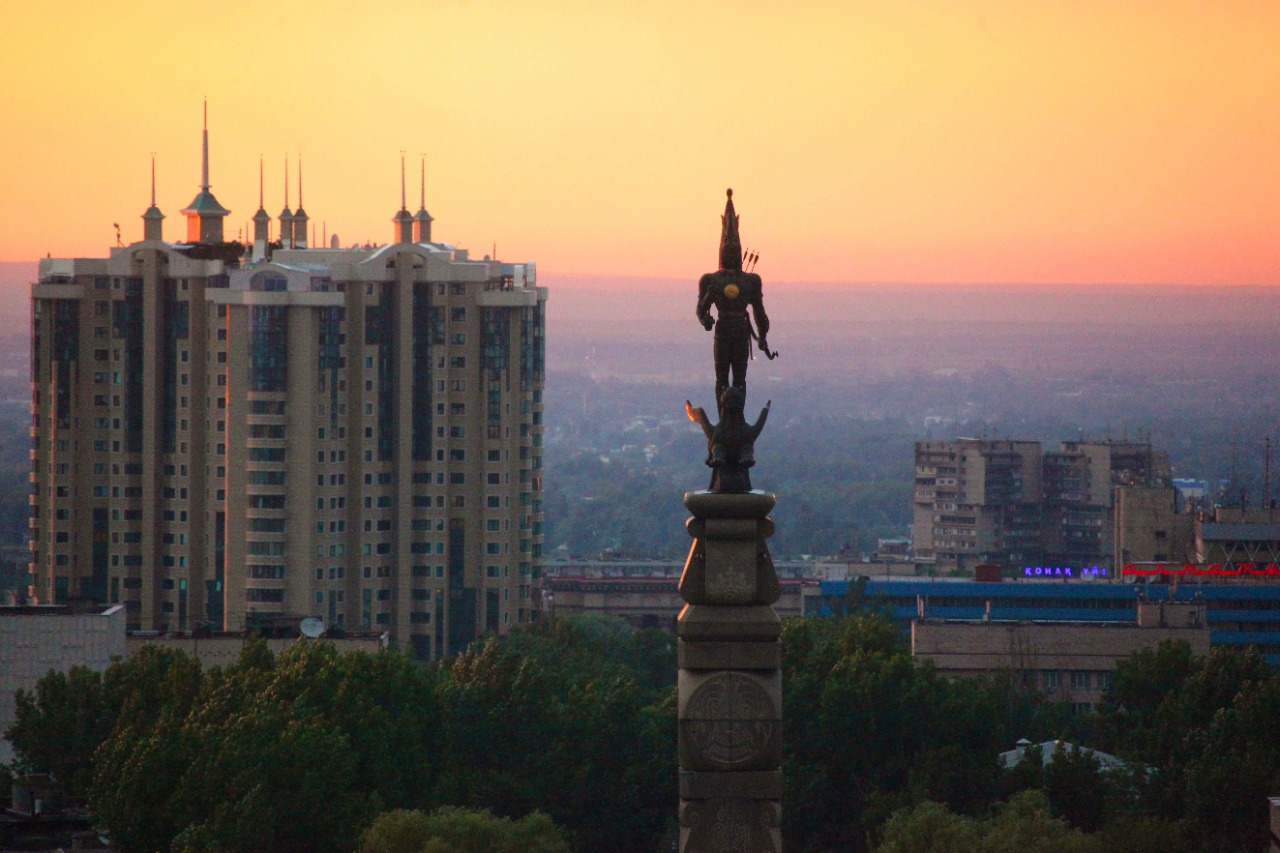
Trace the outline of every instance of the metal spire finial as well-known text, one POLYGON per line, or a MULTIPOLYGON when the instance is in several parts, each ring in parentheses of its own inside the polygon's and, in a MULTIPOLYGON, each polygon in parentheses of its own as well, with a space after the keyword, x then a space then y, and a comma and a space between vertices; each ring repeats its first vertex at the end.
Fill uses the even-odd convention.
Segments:
POLYGON ((209 174, 209 160, 208 137, 207 114, 207 96, 204 101, 204 123, 202 137, 202 177, 201 188, 206 191, 210 188, 209 174))

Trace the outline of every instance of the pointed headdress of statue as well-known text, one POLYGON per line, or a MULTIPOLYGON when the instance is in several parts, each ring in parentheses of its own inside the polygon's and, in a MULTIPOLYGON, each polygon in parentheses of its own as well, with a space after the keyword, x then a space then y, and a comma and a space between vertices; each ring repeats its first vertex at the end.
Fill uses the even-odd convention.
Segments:
POLYGON ((735 211, 732 198, 733 190, 728 188, 725 212, 722 216, 722 231, 720 247, 720 257, 719 268, 723 270, 742 271, 742 250, 738 228, 739 218, 735 211))

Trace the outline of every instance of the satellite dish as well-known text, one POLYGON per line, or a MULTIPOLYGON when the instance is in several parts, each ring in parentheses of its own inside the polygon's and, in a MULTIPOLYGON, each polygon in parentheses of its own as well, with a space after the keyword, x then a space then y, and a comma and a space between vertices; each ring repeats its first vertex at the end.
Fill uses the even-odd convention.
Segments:
POLYGON ((325 625, 321 619, 314 617, 307 617, 300 622, 300 630, 302 635, 309 638, 320 638, 325 632, 325 625))

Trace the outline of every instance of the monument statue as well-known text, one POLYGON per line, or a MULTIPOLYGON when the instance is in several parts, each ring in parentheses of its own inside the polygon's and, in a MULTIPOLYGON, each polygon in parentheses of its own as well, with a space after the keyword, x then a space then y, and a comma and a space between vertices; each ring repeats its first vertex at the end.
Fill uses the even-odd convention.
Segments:
POLYGON ((715 391, 717 402, 730 382, 745 393, 747 363, 753 338, 770 359, 776 356, 767 346, 769 321, 763 305, 761 276, 743 270, 743 253, 731 189, 729 189, 722 224, 718 271, 701 276, 696 314, 706 331, 714 330, 714 358, 716 381, 715 391), (754 318, 754 329, 748 313, 749 307, 754 318), (714 319, 710 313, 713 306, 717 311, 714 319))
POLYGON ((678 618, 679 853, 781 853, 782 709, 779 637, 782 625, 773 607, 782 591, 766 541, 775 530, 768 514, 777 501, 773 494, 752 490, 748 472, 755 462, 754 446, 768 418, 767 404, 754 424, 745 421, 746 369, 753 337, 769 358, 775 357, 766 344, 769 323, 763 307, 760 277, 744 269, 731 190, 722 222, 720 269, 700 280, 697 315, 706 329, 715 329, 714 357, 719 421, 713 425, 704 410, 686 401, 686 414, 702 427, 708 446, 706 464, 714 470, 709 490, 685 493, 683 502, 692 515, 685 524, 693 541, 678 587, 685 604, 678 618))

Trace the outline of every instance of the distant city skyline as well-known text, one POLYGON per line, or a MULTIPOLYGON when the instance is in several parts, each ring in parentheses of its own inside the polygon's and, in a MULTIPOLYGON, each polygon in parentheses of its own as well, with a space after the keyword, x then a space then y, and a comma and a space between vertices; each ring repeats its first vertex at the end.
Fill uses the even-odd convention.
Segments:
POLYGON ((849 281, 1242 284, 1280 285, 1280 112, 1280 8, 1272 4, 1167 2, 1038 4, 672 2, 620 8, 571 0, 534 6, 507 1, 354 8, 334 3, 224 4, 195 18, 154 1, 115 6, 72 1, 55 16, 37 5, 8 9, 0 50, 7 132, 0 144, 0 262, 102 254, 119 224, 124 244, 140 239, 154 151, 158 206, 174 224, 198 180, 202 98, 208 97, 214 194, 229 210, 227 238, 249 229, 258 203, 258 156, 265 158, 267 210, 284 207, 284 157, 305 162, 308 211, 320 237, 338 235, 343 245, 388 239, 387 212, 399 202, 401 150, 413 179, 426 157, 426 209, 441 212, 436 239, 508 257, 538 257, 544 275, 683 277, 714 267, 722 192, 734 187, 745 246, 758 252, 766 281, 849 281))

